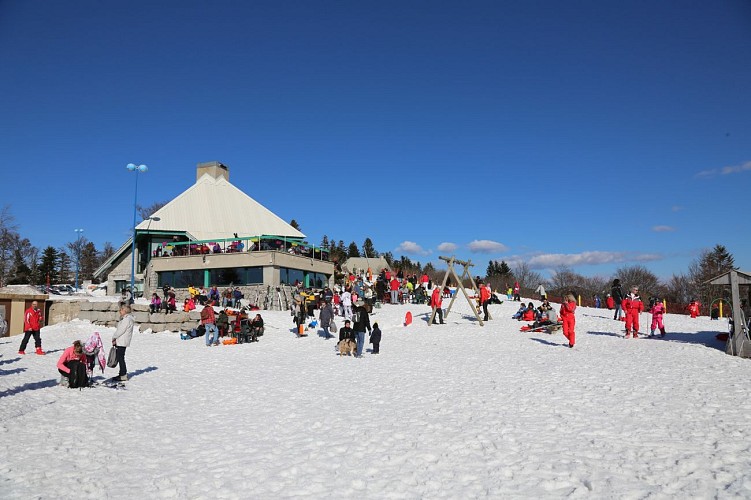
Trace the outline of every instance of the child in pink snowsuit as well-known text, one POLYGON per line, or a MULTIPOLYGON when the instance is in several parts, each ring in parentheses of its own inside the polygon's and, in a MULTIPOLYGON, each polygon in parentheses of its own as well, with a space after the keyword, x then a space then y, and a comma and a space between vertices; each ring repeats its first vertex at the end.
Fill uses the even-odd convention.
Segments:
POLYGON ((560 315, 563 325, 563 333, 569 342, 569 347, 573 349, 575 342, 575 319, 576 301, 573 295, 570 294, 565 297, 560 309, 560 315))
POLYGON ((651 329, 650 336, 653 336, 656 328, 659 328, 661 337, 665 337, 665 330, 663 322, 663 317, 665 310, 664 304, 657 299, 655 303, 652 307, 650 311, 652 315, 651 329))

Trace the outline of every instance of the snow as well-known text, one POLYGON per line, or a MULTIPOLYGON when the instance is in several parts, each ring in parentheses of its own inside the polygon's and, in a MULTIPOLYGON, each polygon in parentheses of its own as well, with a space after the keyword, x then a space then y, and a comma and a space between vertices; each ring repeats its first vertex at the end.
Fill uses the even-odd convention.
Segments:
MULTIPOLYGON (((494 319, 480 327, 459 295, 445 325, 427 326, 428 306, 384 305, 371 316, 384 330, 380 354, 338 358, 332 341, 314 334, 296 339, 289 312, 262 312, 268 328, 259 343, 206 348, 202 339, 182 341, 178 333, 136 334, 126 356, 131 379, 121 391, 101 386, 82 390, 57 387, 56 359, 69 343, 99 330, 107 345, 114 330, 79 321, 43 328, 42 337, 48 356, 16 355, 21 337, 0 338, 0 498, 392 498, 556 498, 565 496, 600 498, 751 497, 750 361, 725 355, 714 334, 727 330, 727 322, 667 314, 665 339, 625 339, 610 310, 577 309, 577 346, 569 350, 561 334, 520 333, 521 323, 510 318, 519 305, 513 301, 489 307, 494 319), (416 317, 412 326, 401 326, 407 310, 416 317)), ((647 331, 649 315, 642 313, 642 332, 647 331)))

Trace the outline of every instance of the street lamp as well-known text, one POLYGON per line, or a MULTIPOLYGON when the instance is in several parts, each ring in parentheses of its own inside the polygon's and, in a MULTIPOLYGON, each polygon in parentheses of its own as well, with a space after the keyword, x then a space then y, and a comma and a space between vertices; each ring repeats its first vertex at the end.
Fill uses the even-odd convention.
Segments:
POLYGON ((138 179, 138 173, 141 172, 145 173, 149 168, 145 165, 136 165, 130 162, 126 167, 128 171, 135 172, 136 176, 135 185, 133 220, 132 252, 131 267, 131 276, 130 289, 133 299, 135 299, 135 291, 134 287, 135 275, 135 254, 136 232, 137 195, 138 179))
POLYGON ((75 293, 78 293, 79 285, 79 272, 80 264, 81 244, 81 240, 84 229, 73 229, 77 233, 75 251, 76 249, 76 265, 75 288, 75 293))

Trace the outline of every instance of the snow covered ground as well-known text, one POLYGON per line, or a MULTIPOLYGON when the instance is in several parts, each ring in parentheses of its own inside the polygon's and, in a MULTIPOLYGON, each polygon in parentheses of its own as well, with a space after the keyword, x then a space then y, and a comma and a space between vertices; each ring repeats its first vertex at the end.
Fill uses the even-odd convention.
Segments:
MULTIPOLYGON (((206 348, 201 340, 181 341, 177 333, 138 333, 126 354, 131 379, 124 390, 97 387, 80 391, 57 387, 56 361, 64 348, 98 330, 107 346, 113 330, 78 321, 42 329, 47 356, 17 355, 20 336, 0 340, 0 498, 559 498, 710 498, 751 497, 751 361, 725 355, 714 334, 727 330, 727 322, 666 315, 667 338, 626 340, 609 310, 577 309, 577 346, 568 350, 561 334, 520 333, 522 323, 509 319, 519 304, 510 302, 490 307, 494 319, 480 328, 460 296, 444 327, 426 325, 427 306, 383 306, 372 317, 383 329, 382 354, 340 359, 334 352, 334 342, 315 335, 296 339, 289 313, 264 312, 268 330, 259 343, 206 348), (407 310, 416 316, 411 327, 401 326, 407 310)), ((648 314, 642 314, 642 332, 647 331, 648 314)))

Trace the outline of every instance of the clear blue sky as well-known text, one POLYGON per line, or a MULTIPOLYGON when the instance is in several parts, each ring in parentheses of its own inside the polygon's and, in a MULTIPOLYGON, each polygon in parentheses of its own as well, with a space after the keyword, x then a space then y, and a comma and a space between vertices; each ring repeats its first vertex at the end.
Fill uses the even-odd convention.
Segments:
POLYGON ((125 169, 127 162, 146 163, 151 170, 139 178, 139 204, 168 201, 194 183, 196 162, 218 160, 229 166, 231 182, 286 220, 296 219, 311 242, 318 243, 324 234, 347 243, 372 238, 377 249, 427 262, 447 253, 474 260, 481 275, 490 259, 524 260, 543 273, 565 263, 581 274, 609 276, 620 265, 643 264, 662 278, 685 271, 699 250, 725 244, 741 268, 751 271, 751 3, 746 0, 614 1, 591 0, 447 1, 72 1, 0 0, 0 135, 3 169, 0 205, 9 205, 22 234, 38 247, 59 246, 75 239, 75 227, 100 248, 106 240, 118 246, 127 239, 132 222, 134 176, 125 169))

